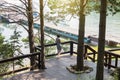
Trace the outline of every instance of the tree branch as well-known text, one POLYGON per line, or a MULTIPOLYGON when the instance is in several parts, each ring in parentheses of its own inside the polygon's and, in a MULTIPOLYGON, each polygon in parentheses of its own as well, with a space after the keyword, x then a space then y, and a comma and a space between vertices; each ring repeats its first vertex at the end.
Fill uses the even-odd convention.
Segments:
POLYGON ((84 0, 83 7, 85 7, 88 1, 89 0, 84 0))

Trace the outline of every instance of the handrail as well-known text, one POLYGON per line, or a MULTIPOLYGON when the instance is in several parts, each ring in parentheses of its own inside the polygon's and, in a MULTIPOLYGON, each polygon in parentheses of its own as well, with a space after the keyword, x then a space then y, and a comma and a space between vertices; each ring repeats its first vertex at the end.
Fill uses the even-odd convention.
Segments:
POLYGON ((87 45, 84 46, 91 51, 96 54, 98 52, 94 50, 94 49, 87 45))
POLYGON ((116 49, 107 50, 110 51, 116 51, 120 50, 120 48, 116 48, 116 49))
MULTIPOLYGON (((85 53, 88 51, 84 51, 86 52, 83 54, 88 56, 86 57, 90 59, 94 62, 95 62, 95 54, 97 53, 94 49, 87 45, 84 45, 86 49, 90 49, 89 50, 93 52, 91 53, 85 53), (89 56, 89 55, 93 55, 93 57, 89 56)), ((74 51, 73 48, 73 44, 76 44, 77 46, 78 42, 72 41, 66 41, 68 42, 64 42, 60 43, 63 45, 66 44, 70 44, 70 51, 60 53, 63 54, 70 53, 71 56, 74 52, 76 54, 78 53, 74 51)), ((44 46, 46 47, 55 46, 57 44, 55 43, 51 44, 48 44, 44 46)), ((38 50, 42 50, 41 49, 40 47, 42 46, 36 46, 37 51, 38 50)), ((45 55, 48 56, 52 56, 57 54, 51 54, 49 55, 45 55)), ((85 57, 86 56, 84 56, 84 57, 85 57)))
MULTIPOLYGON (((105 60, 104 64, 109 67, 107 68, 110 69, 111 67, 116 68, 118 65, 118 58, 120 58, 120 55, 113 53, 110 51, 120 50, 120 49, 115 49, 111 50, 105 51, 104 60, 105 60), (113 56, 115 59, 115 65, 111 64, 112 58, 113 56)), ((97 51, 94 50, 94 49, 87 45, 85 45, 85 47, 84 51, 85 49, 84 53, 85 51, 84 56, 86 59, 88 58, 94 62, 97 60, 95 60, 97 52, 97 51), (86 51, 88 50, 92 51, 90 52, 86 51)), ((39 60, 40 60, 40 52, 34 52, 36 53, 27 54, 15 57, 2 60, 0 60, 0 64, 3 63, 16 60, 29 57, 37 56, 38 54, 39 60)), ((60 43, 64 45, 65 44, 69 44, 70 46, 70 47, 69 51, 63 52, 61 53, 63 54, 70 53, 71 56, 73 53, 77 53, 76 54, 78 53, 73 50, 74 44, 78 45, 77 44, 79 43, 72 41, 68 41, 66 42, 65 42, 60 43)), ((15 70, 14 72, 18 72, 22 70, 28 69, 33 66, 29 66, 31 67, 22 68, 24 69, 15 70)), ((55 43, 51 44, 48 44, 44 46, 46 47, 54 46, 57 44, 55 43)), ((36 46, 35 49, 39 51, 41 51, 41 47, 40 49, 41 46, 36 46)), ((2 73, 5 75, 9 73, 9 74, 13 72, 13 71, 6 73, 2 73)), ((52 54, 50 55, 45 55, 48 56, 52 56, 57 54, 52 54)), ((40 66, 39 64, 38 67, 40 66)), ((40 65, 40 61, 39 62, 40 65)))
MULTIPOLYGON (((0 60, 0 64, 12 61, 18 60, 24 58, 32 57, 35 56, 40 55, 40 52, 34 52, 36 53, 27 54, 19 56, 8 58, 9 59, 0 60)), ((8 75, 9 74, 18 72, 32 68, 34 68, 32 67, 36 65, 31 65, 33 66, 26 67, 12 71, 9 71, 4 73, 0 73, 0 76, 8 75)), ((40 62, 39 60, 38 65, 40 62)), ((38 67, 39 69, 39 64, 38 67)))
POLYGON ((112 66, 112 68, 117 68, 118 66, 118 58, 120 58, 120 55, 118 54, 116 54, 110 51, 115 51, 115 49, 109 51, 105 51, 105 58, 103 59, 105 59, 104 63, 106 67, 108 67, 109 70, 112 66), (113 65, 112 60, 114 58, 115 63, 113 65))
POLYGON ((95 57, 96 58, 97 51, 94 50, 94 49, 87 45, 85 45, 85 52, 84 56, 86 60, 88 58, 94 62, 96 61, 95 57), (92 51, 90 52, 86 51, 88 50, 92 51), (92 57, 90 56, 88 55, 92 55, 92 57))
POLYGON ((120 55, 119 54, 115 54, 115 53, 109 51, 105 51, 106 54, 111 54, 109 55, 120 57, 120 55))
MULTIPOLYGON (((23 59, 23 58, 28 58, 29 57, 37 56, 38 55, 38 57, 40 57, 39 55, 40 55, 41 49, 40 46, 36 46, 35 49, 39 50, 39 52, 31 53, 31 54, 25 54, 26 55, 16 56, 16 57, 11 57, 12 58, 4 59, 4 60, 0 60, 0 64, 2 64, 2 63, 10 62, 10 61, 15 61, 15 60, 23 59)), ((17 72, 32 68, 32 66, 29 67, 24 67, 24 68, 18 69, 13 71, 9 71, 10 72, 2 73, 0 74, 0 76, 7 75, 10 74, 14 72, 14 73, 17 72)), ((45 47, 54 46, 56 45, 56 43, 53 43, 53 44, 48 44, 48 45, 45 45, 45 47)), ((60 44, 67 44, 67 43, 71 43, 71 41, 64 42, 60 44)), ((70 51, 64 52, 62 54, 70 53, 70 51)), ((38 69, 40 65, 38 65, 38 69)), ((40 64, 40 61, 39 62, 38 64, 40 64)), ((49 56, 49 55, 48 56, 49 56)), ((40 59, 39 59, 40 60, 40 59)))
POLYGON ((8 75, 14 73, 15 73, 26 70, 30 68, 31 67, 26 67, 24 68, 18 69, 16 70, 3 73, 0 74, 0 76, 3 76, 8 75))
MULTIPOLYGON (((72 56, 73 50, 72 51, 73 46, 72 47, 71 42, 73 44, 73 41, 67 41, 65 42, 61 42, 62 45, 66 44, 70 44, 71 45, 70 51, 63 52, 60 54, 63 54, 70 53, 72 56)), ((47 44, 43 46, 47 47, 56 46, 56 43, 51 43, 53 44, 47 44)), ((36 52, 37 50, 40 51, 41 51, 41 46, 36 46, 35 48, 36 52)), ((44 55, 47 57, 56 55, 58 54, 47 54, 49 55, 44 55)))
MULTIPOLYGON (((57 44, 55 43, 51 44, 46 44, 45 47, 54 46, 57 44)), ((65 42, 61 42, 61 44, 65 44, 73 42, 74 41, 69 41, 65 42)), ((40 46, 35 46, 38 47, 42 47, 40 46)))
MULTIPOLYGON (((113 53, 112 51, 116 51, 120 50, 118 47, 117 49, 113 49, 106 51, 105 50, 104 57, 104 64, 107 68, 108 67, 109 70, 112 66, 112 68, 117 68, 118 66, 118 61, 120 60, 118 60, 120 57, 120 55, 118 54, 113 53), (112 60, 114 57, 114 61, 115 61, 113 65, 112 60)), ((90 59, 94 62, 96 61, 95 58, 95 57, 97 53, 96 51, 89 46, 87 45, 85 45, 85 57, 87 54, 87 58, 86 56, 85 59, 89 58, 90 59), (89 53, 86 51, 89 50, 93 52, 89 53), (88 55, 94 55, 92 57, 88 55)))
POLYGON ((39 55, 41 53, 39 52, 35 52, 37 53, 27 54, 23 55, 10 58, 2 60, 0 60, 0 64, 6 62, 12 61, 20 59, 29 57, 39 55))

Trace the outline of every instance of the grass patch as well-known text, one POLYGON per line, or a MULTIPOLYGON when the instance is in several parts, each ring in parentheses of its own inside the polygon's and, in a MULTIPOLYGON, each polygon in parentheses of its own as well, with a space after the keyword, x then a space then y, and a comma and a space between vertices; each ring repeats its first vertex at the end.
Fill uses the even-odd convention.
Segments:
MULTIPOLYGON (((107 51, 108 50, 119 48, 120 48, 120 45, 115 46, 117 47, 105 46, 105 50, 107 51)), ((98 46, 91 46, 94 50, 98 52, 98 46)), ((120 50, 116 51, 112 51, 113 53, 120 54, 120 50)))

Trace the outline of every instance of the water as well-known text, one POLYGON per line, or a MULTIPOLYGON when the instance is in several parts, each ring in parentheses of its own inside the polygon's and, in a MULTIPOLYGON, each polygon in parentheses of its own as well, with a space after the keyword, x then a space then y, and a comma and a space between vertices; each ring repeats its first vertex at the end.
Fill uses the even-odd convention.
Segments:
POLYGON ((20 45, 22 45, 21 49, 22 51, 22 53, 29 54, 30 53, 28 48, 25 48, 25 46, 28 46, 29 48, 29 45, 23 45, 25 44, 21 41, 22 39, 27 37, 28 35, 27 31, 23 28, 20 26, 16 24, 10 24, 0 23, 0 31, 1 29, 0 33, 1 32, 4 37, 5 35, 5 40, 9 40, 12 34, 13 36, 16 25, 17 27, 17 31, 18 31, 22 32, 19 34, 21 35, 20 40, 20 45))
POLYGON ((22 27, 16 24, 10 24, 0 23, 0 27, 2 28, 2 32, 1 30, 2 35, 4 35, 6 40, 10 38, 10 36, 14 34, 15 27, 17 27, 17 31, 21 32, 20 35, 21 33, 21 38, 20 39, 27 37, 28 35, 27 31, 22 27))
MULTIPOLYGON (((120 36, 119 38, 120 32, 120 13, 119 13, 115 15, 114 16, 110 15, 107 16, 106 25, 106 39, 109 40, 113 40, 119 42, 120 42, 120 36)), ((85 36, 89 36, 87 35, 94 36, 98 36, 99 32, 99 14, 93 13, 91 14, 86 16, 85 31, 85 36)), ((70 28, 77 29, 78 30, 79 23, 78 18, 73 18, 68 22, 66 23, 68 23, 70 28)))
MULTIPOLYGON (((119 13, 115 15, 114 16, 110 15, 107 16, 106 31, 106 39, 109 40, 116 40, 114 41, 120 42, 120 36, 119 38, 120 32, 120 13, 119 13)), ((92 13, 92 14, 86 16, 86 22, 85 26, 86 24, 85 31, 85 36, 89 36, 87 35, 94 36, 98 36, 99 30, 99 14, 92 13)), ((62 22, 61 25, 56 27, 61 27, 65 28, 63 27, 68 27, 72 29, 78 30, 78 27, 79 23, 78 18, 73 18, 69 21, 65 22, 66 23, 68 23, 66 24, 70 26, 62 25, 63 24, 62 22)), ((34 11, 38 11, 39 13, 39 1, 33 0, 33 5, 34 11)), ((49 8, 46 6, 45 5, 44 12, 45 13, 49 11, 49 8)), ((20 1, 15 1, 15 2, 16 3, 20 5, 22 4, 18 2, 20 1)), ((8 0, 7 0, 5 0, 10 2, 12 2, 8 0)), ((13 2, 14 2, 13 0, 12 0, 13 2)))
MULTIPOLYGON (((111 15, 107 16, 106 31, 106 38, 107 40, 111 40, 116 41, 120 43, 120 36, 119 38, 120 32, 120 18, 119 20, 120 14, 118 14, 114 16, 111 15)), ((93 14, 86 16, 85 32, 85 36, 90 36, 88 35, 92 36, 97 37, 99 32, 99 14, 97 14, 93 13, 93 14)), ((57 26, 58 27, 64 27, 62 28, 67 27, 68 27, 72 29, 74 29, 78 31, 78 29, 79 23, 78 18, 72 18, 70 21, 64 22, 68 24, 66 25, 62 24, 62 23, 57 26)), ((14 31, 10 30, 9 29, 9 34, 7 29, 6 28, 3 33, 5 36, 6 34, 10 36, 10 34, 14 31)), ((22 29, 19 30, 23 31, 25 32, 21 34, 23 35, 28 35, 25 33, 27 32, 22 29)))

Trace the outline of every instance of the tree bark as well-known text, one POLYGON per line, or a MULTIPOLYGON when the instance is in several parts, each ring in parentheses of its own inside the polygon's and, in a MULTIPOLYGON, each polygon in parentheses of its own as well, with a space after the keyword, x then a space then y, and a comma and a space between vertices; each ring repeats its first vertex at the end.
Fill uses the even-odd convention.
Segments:
POLYGON ((43 6, 43 0, 39 0, 40 4, 40 23, 41 27, 40 25, 41 29, 40 27, 41 35, 41 69, 45 69, 45 61, 44 48, 44 19, 43 6))
POLYGON ((104 75, 103 77, 104 73, 104 58, 105 44, 105 40, 106 26, 106 12, 107 0, 101 0, 101 6, 100 13, 100 17, 99 30, 99 36, 98 49, 98 57, 97 62, 98 60, 97 65, 97 69, 96 76, 96 80, 104 80, 104 75))
MULTIPOLYGON (((28 15, 27 19, 28 17, 28 24, 29 28, 28 32, 29 36, 29 41, 30 53, 33 53, 34 51, 34 39, 33 26, 33 15, 32 4, 32 0, 28 0, 27 14, 28 15)), ((35 58, 33 57, 31 57, 31 65, 32 67, 35 63, 35 58)), ((33 70, 33 68, 30 69, 33 70)))
POLYGON ((79 21, 79 33, 77 34, 79 34, 78 38, 78 42, 77 53, 77 70, 82 71, 84 66, 84 56, 83 58, 84 52, 84 39, 85 25, 85 21, 84 8, 84 0, 80 0, 80 10, 79 14, 80 12, 79 21))

